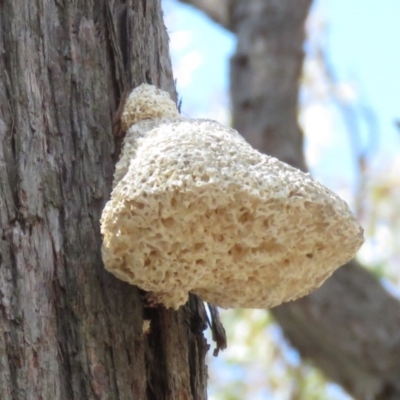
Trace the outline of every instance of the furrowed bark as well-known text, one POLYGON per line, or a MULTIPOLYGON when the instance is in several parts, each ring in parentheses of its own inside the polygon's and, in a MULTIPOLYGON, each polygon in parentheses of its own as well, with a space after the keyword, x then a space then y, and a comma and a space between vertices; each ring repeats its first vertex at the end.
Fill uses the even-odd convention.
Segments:
POLYGON ((0 307, 0 396, 2 400, 51 399, 206 399, 206 377, 205 356, 208 346, 202 334, 205 324, 196 310, 188 304, 177 312, 161 309, 144 309, 138 289, 116 279, 103 269, 100 252, 101 240, 99 221, 103 207, 109 197, 114 166, 112 157, 115 152, 112 121, 123 91, 144 82, 152 83, 168 91, 176 98, 168 50, 168 42, 159 1, 119 0, 80 1, 6 0, 0 2, 0 307), (143 332, 144 319, 150 320, 150 331, 143 332))
MULTIPOLYGON (((356 262, 352 261, 337 271, 320 290, 298 301, 286 304, 271 310, 289 340, 299 350, 303 357, 308 358, 330 378, 340 384, 357 399, 400 399, 400 302, 389 295, 376 279, 356 262)), ((237 34, 238 46, 231 62, 231 94, 234 127, 257 149, 301 169, 306 170, 303 154, 302 133, 297 123, 298 101, 298 89, 303 59, 304 24, 312 0, 298 0, 294 8, 292 0, 259 0, 239 1, 233 0, 230 4, 231 21, 222 24, 237 34)), ((196 6, 201 0, 188 1, 196 6)), ((207 11, 205 7, 201 6, 202 11, 207 11)))

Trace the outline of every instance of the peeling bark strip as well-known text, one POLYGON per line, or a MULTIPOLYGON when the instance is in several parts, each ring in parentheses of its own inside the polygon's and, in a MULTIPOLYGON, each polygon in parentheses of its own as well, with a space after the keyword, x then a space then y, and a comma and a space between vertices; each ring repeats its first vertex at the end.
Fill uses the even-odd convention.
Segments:
POLYGON ((103 269, 100 253, 99 221, 102 209, 109 196, 113 171, 114 140, 112 134, 112 119, 123 91, 149 80, 175 96, 167 40, 159 1, 122 0, 90 1, 5 0, 0 2, 0 223, 0 394, 1 400, 72 399, 200 399, 206 399, 206 378, 205 355, 208 348, 202 333, 203 325, 196 320, 197 313, 187 306, 176 312, 160 309, 144 311, 138 289, 117 280, 103 269), (150 333, 144 335, 142 330, 144 318, 151 320, 150 333))

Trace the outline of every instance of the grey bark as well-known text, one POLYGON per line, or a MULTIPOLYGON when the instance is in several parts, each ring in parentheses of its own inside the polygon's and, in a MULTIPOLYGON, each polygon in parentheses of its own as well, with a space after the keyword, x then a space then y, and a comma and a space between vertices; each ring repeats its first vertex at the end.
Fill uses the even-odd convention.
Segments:
MULTIPOLYGON (((400 399, 400 302, 388 294, 378 281, 354 261, 337 271, 320 290, 301 300, 281 306, 271 310, 286 336, 305 358, 312 360, 328 377, 341 385, 357 399, 400 399)), ((274 156, 301 169, 305 169, 302 147, 302 133, 297 123, 298 89, 303 59, 304 23, 312 0, 298 0, 295 7, 292 0, 231 0, 223 12, 218 6, 218 14, 229 16, 222 24, 237 34, 237 50, 231 61, 231 97, 234 126, 250 143, 261 151, 274 156)), ((202 0, 188 1, 206 12, 215 20, 215 13, 205 6, 202 0)))
POLYGON ((178 312, 143 308, 139 290, 116 279, 103 269, 100 253, 101 239, 99 224, 102 209, 109 196, 113 172, 114 139, 112 135, 112 120, 122 92, 143 82, 153 83, 175 95, 166 34, 159 1, 119 0, 77 1, 49 0, 2 0, 0 4, 0 394, 1 400, 74 399, 206 399, 206 377, 205 356, 208 346, 202 334, 204 327, 204 305, 195 298, 178 312), (150 330, 147 334, 142 329, 144 319, 150 320, 150 330))

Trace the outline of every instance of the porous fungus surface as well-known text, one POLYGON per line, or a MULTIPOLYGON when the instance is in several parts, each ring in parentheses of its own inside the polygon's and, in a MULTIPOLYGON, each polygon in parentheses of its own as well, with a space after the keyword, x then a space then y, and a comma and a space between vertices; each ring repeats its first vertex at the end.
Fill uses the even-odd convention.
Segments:
POLYGON ((102 220, 103 246, 102 251, 105 267, 119 278, 148 291, 153 301, 175 309, 186 302, 189 291, 196 293, 204 300, 224 308, 240 307, 269 308, 307 294, 321 285, 334 270, 352 258, 363 242, 362 230, 344 201, 309 176, 273 158, 257 152, 235 131, 213 121, 163 117, 161 113, 161 119, 142 120, 133 125, 127 133, 123 152, 117 166, 112 195, 103 212, 102 220))
POLYGON ((134 124, 142 120, 160 118, 170 118, 179 117, 179 113, 175 104, 170 97, 168 93, 161 90, 151 85, 146 84, 142 84, 130 93, 126 101, 121 118, 121 127, 125 132, 134 124))

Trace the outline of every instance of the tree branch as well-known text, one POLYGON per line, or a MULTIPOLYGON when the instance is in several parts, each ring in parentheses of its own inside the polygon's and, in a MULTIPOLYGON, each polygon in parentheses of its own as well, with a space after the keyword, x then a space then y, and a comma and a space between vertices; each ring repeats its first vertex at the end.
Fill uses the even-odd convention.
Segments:
POLYGON ((386 292, 374 277, 353 260, 335 273, 321 289, 298 301, 275 308, 272 312, 286 335, 302 356, 310 359, 329 377, 340 384, 357 399, 377 398, 396 399, 400 398, 400 326, 400 303, 386 292))
POLYGON ((182 3, 189 4, 197 8, 202 11, 210 18, 215 22, 219 24, 223 27, 229 30, 232 30, 229 10, 229 6, 230 0, 178 0, 182 3))

